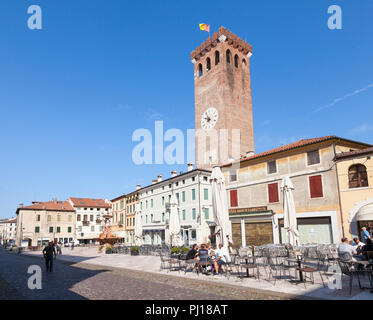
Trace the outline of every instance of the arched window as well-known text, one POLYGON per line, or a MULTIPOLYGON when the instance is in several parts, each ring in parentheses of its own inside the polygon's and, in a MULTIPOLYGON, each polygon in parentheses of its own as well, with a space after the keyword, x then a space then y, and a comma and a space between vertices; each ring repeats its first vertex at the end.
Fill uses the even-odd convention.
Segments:
POLYGON ((234 63, 236 68, 238 68, 239 60, 237 53, 234 58, 234 63))
POLYGON ((206 67, 206 71, 209 71, 211 68, 211 62, 210 58, 207 58, 206 67))
POLYGON ((368 180, 366 168, 364 165, 360 164, 355 164, 357 165, 352 165, 349 169, 348 175, 349 179, 349 188, 353 188, 366 187, 368 186, 368 180))
POLYGON ((215 51, 215 65, 218 65, 220 61, 220 55, 219 51, 215 51))
POLYGON ((231 59, 231 53, 229 49, 226 51, 226 59, 227 63, 229 63, 230 65, 231 59))
POLYGON ((199 64, 199 68, 198 66, 199 70, 198 73, 199 71, 199 76, 200 78, 203 74, 203 69, 202 64, 199 64))
POLYGON ((245 69, 246 69, 247 65, 247 63, 245 59, 243 59, 242 62, 242 68, 245 69))

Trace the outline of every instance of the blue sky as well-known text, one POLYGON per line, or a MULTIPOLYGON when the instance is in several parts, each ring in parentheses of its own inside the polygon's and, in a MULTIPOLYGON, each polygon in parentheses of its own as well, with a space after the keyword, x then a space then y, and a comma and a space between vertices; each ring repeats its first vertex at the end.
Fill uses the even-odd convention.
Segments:
POLYGON ((160 173, 168 178, 172 169, 185 170, 185 166, 153 165, 136 166, 132 161, 132 132, 138 128, 154 129, 154 120, 164 120, 164 128, 194 128, 194 99, 193 66, 190 60, 190 52, 207 38, 208 34, 197 29, 200 22, 209 23, 214 32, 223 25, 253 45, 254 54, 251 59, 251 68, 256 151, 260 152, 300 139, 334 134, 355 140, 373 143, 373 40, 373 1, 329 1, 323 0, 303 1, 279 0, 211 1, 180 1, 58 0, 1 0, 0 5, 0 144, 2 152, 0 159, 0 217, 13 217, 19 203, 28 204, 32 201, 47 201, 54 197, 65 199, 70 196, 111 198, 133 190, 136 184, 147 185, 160 173), (27 26, 27 8, 35 3, 43 9, 43 30, 29 30, 27 26), (328 30, 328 5, 339 4, 343 11, 343 30, 328 30))

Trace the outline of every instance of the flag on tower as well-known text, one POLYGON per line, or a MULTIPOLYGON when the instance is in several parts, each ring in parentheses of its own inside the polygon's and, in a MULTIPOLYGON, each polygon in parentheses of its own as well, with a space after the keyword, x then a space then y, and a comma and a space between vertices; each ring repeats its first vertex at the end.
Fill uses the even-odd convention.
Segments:
POLYGON ((210 25, 202 23, 200 25, 199 23, 200 30, 210 32, 210 25))

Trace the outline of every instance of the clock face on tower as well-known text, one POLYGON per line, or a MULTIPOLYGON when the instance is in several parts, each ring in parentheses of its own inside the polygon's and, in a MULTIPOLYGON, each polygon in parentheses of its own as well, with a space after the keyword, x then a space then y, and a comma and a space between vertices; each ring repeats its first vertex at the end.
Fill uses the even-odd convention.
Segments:
POLYGON ((218 120, 218 113, 217 109, 213 108, 209 108, 202 114, 201 121, 201 126, 204 130, 208 130, 213 128, 216 124, 218 120))

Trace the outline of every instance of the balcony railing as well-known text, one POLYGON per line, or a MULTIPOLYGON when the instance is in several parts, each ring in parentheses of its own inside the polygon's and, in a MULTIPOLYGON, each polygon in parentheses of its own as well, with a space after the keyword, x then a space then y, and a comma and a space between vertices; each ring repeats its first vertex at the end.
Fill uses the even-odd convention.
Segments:
POLYGON ((89 221, 84 221, 82 222, 83 226, 89 226, 89 221))

